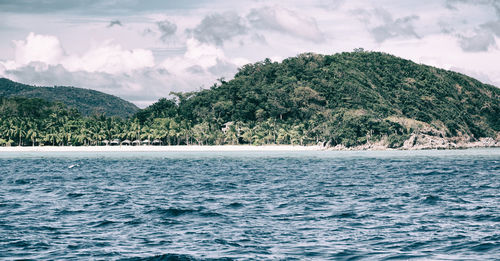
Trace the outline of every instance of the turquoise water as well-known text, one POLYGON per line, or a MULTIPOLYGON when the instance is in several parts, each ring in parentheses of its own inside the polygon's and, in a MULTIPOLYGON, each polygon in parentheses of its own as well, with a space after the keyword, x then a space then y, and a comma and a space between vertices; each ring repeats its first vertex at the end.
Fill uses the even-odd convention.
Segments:
POLYGON ((299 260, 309 259, 330 260, 384 259, 499 260, 500 251, 500 148, 483 150, 346 152, 189 152, 121 153, 117 152, 95 153, 0 153, 0 259, 27 259, 42 260, 65 259, 187 260, 223 259, 232 260, 274 259, 299 260))

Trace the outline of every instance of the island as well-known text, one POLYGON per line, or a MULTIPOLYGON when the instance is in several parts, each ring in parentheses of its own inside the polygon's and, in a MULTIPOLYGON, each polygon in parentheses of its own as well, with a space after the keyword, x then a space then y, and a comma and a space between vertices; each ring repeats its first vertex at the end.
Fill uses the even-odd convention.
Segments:
POLYGON ((277 62, 268 59, 241 67, 231 80, 220 79, 208 89, 192 92, 175 92, 144 109, 138 109, 133 105, 114 96, 92 91, 92 95, 102 96, 104 99, 90 99, 88 92, 71 91, 79 88, 67 87, 52 88, 43 95, 27 95, 48 87, 27 86, 2 78, 0 82, 0 146, 112 146, 253 145, 289 145, 341 150, 350 149, 450 149, 476 147, 500 147, 500 89, 459 73, 420 64, 385 53, 357 50, 330 55, 306 53, 277 62), (96 106, 96 100, 102 101, 107 99, 114 100, 110 110, 105 110, 101 102, 96 106))

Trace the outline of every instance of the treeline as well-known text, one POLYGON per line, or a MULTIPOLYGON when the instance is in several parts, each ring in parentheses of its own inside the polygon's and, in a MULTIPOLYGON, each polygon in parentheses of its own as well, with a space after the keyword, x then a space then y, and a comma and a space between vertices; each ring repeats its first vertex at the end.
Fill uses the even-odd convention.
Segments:
MULTIPOLYGON (((329 131, 328 124, 317 125, 313 124, 313 120, 304 123, 292 124, 279 119, 268 119, 264 121, 251 123, 235 121, 222 124, 207 121, 197 122, 184 118, 177 114, 165 117, 157 117, 146 120, 142 117, 149 109, 143 111, 132 118, 127 120, 117 117, 106 117, 102 115, 94 115, 90 117, 82 117, 76 109, 71 109, 61 103, 53 103, 41 99, 19 98, 0 98, 0 146, 36 146, 45 145, 60 146, 67 145, 82 146, 89 145, 105 145, 104 141, 121 140, 142 140, 158 140, 165 145, 192 145, 252 144, 256 145, 271 144, 289 144, 306 145, 321 142, 325 131, 329 131)), ((395 126, 388 122, 365 122, 361 116, 357 121, 353 121, 338 129, 337 138, 342 138, 349 129, 355 129, 360 132, 371 131, 376 137, 379 133, 372 131, 378 127, 390 129, 389 135, 396 137, 404 131, 399 126, 395 126), (366 125, 361 130, 357 124, 366 125)), ((171 104, 171 100, 161 99, 153 108, 166 103, 171 104)), ((359 143, 366 142, 367 137, 357 138, 355 134, 352 138, 359 143)))
POLYGON ((359 51, 332 55, 302 54, 279 63, 268 60, 243 66, 231 81, 220 80, 209 89, 188 93, 172 93, 169 99, 164 98, 128 119, 123 119, 98 115, 83 118, 75 109, 69 109, 61 104, 36 99, 2 98, 0 110, 0 145, 100 145, 105 140, 160 140, 164 145, 275 144, 287 144, 308 145, 321 143, 333 146, 340 144, 348 147, 382 141, 390 147, 400 147, 412 133, 423 132, 444 137, 457 137, 466 136, 472 139, 483 137, 497 137, 500 130, 500 89, 480 82, 461 74, 418 64, 383 53, 359 51))
MULTIPOLYGON (((82 117, 76 109, 71 109, 61 103, 53 103, 41 99, 19 98, 0 98, 0 146, 33 146, 48 145, 57 146, 72 145, 76 146, 97 145, 104 145, 113 140, 148 141, 159 140, 164 145, 193 145, 252 144, 258 145, 269 144, 297 144, 304 145, 318 142, 320 136, 314 133, 304 124, 292 126, 280 120, 270 119, 260 123, 251 125, 243 122, 231 122, 221 125, 215 125, 208 122, 194 123, 177 115, 173 117, 161 117, 140 121, 140 113, 130 119, 125 120, 118 117, 106 117, 102 115, 94 115, 90 117, 82 117)), ((162 99, 156 105, 171 101, 162 99)))

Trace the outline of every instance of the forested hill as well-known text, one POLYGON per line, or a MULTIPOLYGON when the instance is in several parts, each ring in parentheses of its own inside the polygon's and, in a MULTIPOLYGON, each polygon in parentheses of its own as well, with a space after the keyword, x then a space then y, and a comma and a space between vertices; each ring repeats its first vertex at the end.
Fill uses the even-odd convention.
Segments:
POLYGON ((135 105, 118 97, 93 90, 71 87, 39 87, 22 84, 4 78, 0 78, 0 97, 13 97, 34 98, 38 98, 54 102, 60 102, 70 107, 75 107, 82 115, 90 115, 96 113, 100 114, 103 113, 108 116, 116 116, 124 118, 132 115, 139 110, 135 105))
POLYGON ((77 145, 101 145, 116 140, 135 144, 148 143, 175 145, 266 144, 324 145, 328 147, 366 149, 400 148, 404 149, 457 148, 484 146, 500 146, 500 89, 461 74, 415 63, 388 54, 373 52, 354 52, 331 55, 303 54, 278 63, 268 60, 243 66, 231 81, 221 80, 209 89, 187 93, 174 93, 170 99, 164 98, 126 119, 96 115, 84 118, 75 110, 60 103, 44 101, 60 101, 88 114, 94 108, 106 108, 106 116, 128 114, 136 110, 134 106, 115 97, 92 91, 67 87, 45 88, 22 85, 4 79, 0 80, 0 146, 77 145), (2 96, 21 96, 38 98, 7 98, 2 96))
POLYGON ((497 137, 500 130, 500 89, 480 82, 462 74, 419 64, 384 53, 362 51, 329 55, 321 55, 308 53, 286 59, 280 63, 268 60, 243 66, 231 81, 222 81, 210 89, 194 93, 177 94, 177 106, 173 101, 163 100, 138 113, 137 117, 145 123, 159 117, 186 119, 207 129, 207 133, 218 129, 228 122, 241 123, 254 139, 246 138, 247 142, 253 143, 261 139, 292 144, 293 139, 309 143, 316 141, 327 142, 333 145, 353 146, 383 140, 391 147, 398 147, 413 134, 427 134, 432 136, 472 140, 482 137, 497 137), (271 134, 255 134, 265 128, 282 129, 271 134), (295 135, 301 138, 291 138, 295 135))

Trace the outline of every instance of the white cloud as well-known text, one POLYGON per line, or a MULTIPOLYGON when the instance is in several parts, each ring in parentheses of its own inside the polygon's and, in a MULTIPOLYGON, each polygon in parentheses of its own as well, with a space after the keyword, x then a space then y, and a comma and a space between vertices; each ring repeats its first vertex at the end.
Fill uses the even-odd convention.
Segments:
POLYGON ((220 77, 231 78, 239 67, 249 62, 244 58, 227 58, 222 48, 212 44, 204 43, 192 38, 186 41, 186 51, 179 55, 173 55, 156 64, 151 50, 139 49, 125 50, 119 45, 106 41, 99 45, 93 47, 81 54, 66 54, 57 37, 41 35, 31 33, 26 40, 17 41, 15 46, 16 60, 0 61, 0 76, 7 77, 19 82, 36 85, 68 85, 99 90, 125 98, 140 105, 154 102, 160 97, 166 97, 172 91, 191 91, 210 86, 220 77), (44 50, 45 54, 42 56, 37 54, 37 50, 44 50))
POLYGON ((43 70, 44 66, 53 65, 61 65, 69 71, 104 72, 112 74, 123 73, 128 73, 138 69, 154 66, 154 58, 151 50, 140 49, 124 50, 120 45, 105 41, 102 45, 92 48, 81 55, 75 54, 66 54, 58 38, 54 36, 46 35, 39 35, 31 32, 25 40, 14 41, 15 53, 15 59, 12 61, 6 61, 2 62, 6 69, 14 69, 26 66, 32 63, 38 64, 39 70, 43 70))
POLYGON ((166 70, 175 79, 177 87, 181 86, 185 90, 195 90, 199 87, 207 87, 214 83, 219 77, 231 78, 234 74, 239 66, 248 63, 248 60, 241 58, 235 58, 231 59, 227 58, 222 48, 212 44, 204 43, 190 37, 186 43, 187 50, 183 55, 166 58, 158 67, 166 70))
POLYGON ((224 59, 224 53, 221 48, 208 44, 202 43, 194 39, 188 39, 187 44, 187 50, 184 56, 189 62, 197 61, 198 64, 204 67, 214 66, 217 59, 224 59))
POLYGON ((61 63, 64 67, 70 71, 77 71, 81 70, 89 72, 104 72, 112 74, 123 73, 128 73, 142 68, 154 66, 154 58, 152 53, 150 50, 140 49, 124 50, 121 46, 108 43, 104 43, 103 45, 90 50, 81 56, 75 55, 66 57, 61 63))
POLYGON ((64 55, 64 51, 62 47, 58 38, 54 36, 44 35, 37 35, 32 32, 27 36, 26 40, 14 41, 15 49, 15 62, 19 65, 25 65, 31 62, 42 62, 46 64, 53 65, 59 63, 61 59, 64 55))

